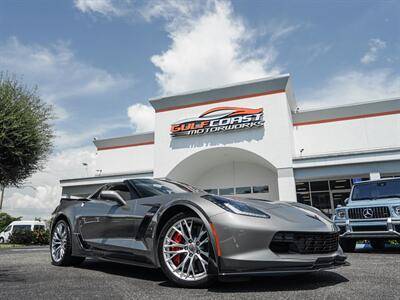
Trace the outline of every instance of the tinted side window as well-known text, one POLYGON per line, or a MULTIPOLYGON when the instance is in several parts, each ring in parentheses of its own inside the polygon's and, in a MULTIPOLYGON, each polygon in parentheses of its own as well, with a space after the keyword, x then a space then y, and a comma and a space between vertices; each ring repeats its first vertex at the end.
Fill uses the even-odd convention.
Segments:
POLYGON ((21 231, 30 230, 31 230, 31 225, 14 225, 13 228, 13 232, 21 231))
POLYGON ((45 226, 43 225, 34 225, 33 231, 34 230, 44 230, 45 228, 45 226))
POLYGON ((133 197, 132 197, 131 193, 128 187, 124 184, 120 184, 112 186, 107 190, 115 191, 125 200, 129 200, 135 198, 133 197))

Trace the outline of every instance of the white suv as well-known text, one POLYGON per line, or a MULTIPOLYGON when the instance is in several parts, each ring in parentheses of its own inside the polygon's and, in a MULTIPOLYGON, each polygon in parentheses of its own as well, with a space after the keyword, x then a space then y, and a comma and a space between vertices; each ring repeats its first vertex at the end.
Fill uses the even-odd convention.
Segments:
POLYGON ((0 243, 4 243, 8 242, 9 238, 13 232, 20 230, 31 230, 31 231, 39 229, 45 229, 45 223, 40 221, 15 221, 11 223, 1 232, 0 233, 0 243))

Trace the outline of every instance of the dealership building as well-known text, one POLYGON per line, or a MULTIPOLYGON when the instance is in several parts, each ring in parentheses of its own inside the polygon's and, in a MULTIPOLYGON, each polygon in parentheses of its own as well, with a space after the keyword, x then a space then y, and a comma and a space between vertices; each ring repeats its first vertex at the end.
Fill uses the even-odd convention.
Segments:
POLYGON ((309 110, 299 108, 294 97, 289 74, 275 77, 240 83, 232 85, 174 95, 149 100, 155 111, 155 132, 140 133, 127 136, 96 140, 98 176, 60 180, 64 195, 87 195, 103 184, 138 177, 168 178, 188 183, 216 194, 244 196, 271 200, 296 201, 312 205, 329 214, 348 197, 352 184, 357 181, 396 176, 400 174, 400 99, 390 99, 309 110))

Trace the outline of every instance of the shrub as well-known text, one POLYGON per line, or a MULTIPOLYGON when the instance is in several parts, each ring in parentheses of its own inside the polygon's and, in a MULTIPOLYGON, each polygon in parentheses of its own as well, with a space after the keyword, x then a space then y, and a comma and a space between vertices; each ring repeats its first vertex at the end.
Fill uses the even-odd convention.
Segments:
POLYGON ((32 244, 33 240, 33 232, 29 230, 19 230, 12 233, 9 239, 9 242, 13 244, 23 244, 25 245, 32 244))
POLYGON ((49 244, 50 237, 50 233, 49 230, 45 230, 42 229, 38 230, 34 230, 33 233, 33 243, 36 244, 41 245, 45 245, 49 244))
POLYGON ((49 230, 46 230, 40 229, 32 231, 28 230, 22 230, 13 232, 9 239, 9 242, 13 244, 17 244, 30 245, 32 244, 37 245, 45 245, 49 244, 50 235, 49 230))

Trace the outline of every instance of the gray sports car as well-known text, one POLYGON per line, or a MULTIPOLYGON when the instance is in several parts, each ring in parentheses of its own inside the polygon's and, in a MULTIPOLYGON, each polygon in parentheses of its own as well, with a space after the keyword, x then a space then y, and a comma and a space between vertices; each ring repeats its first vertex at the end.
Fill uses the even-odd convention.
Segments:
POLYGON ((223 197, 207 193, 189 185, 168 180, 144 179, 129 179, 121 183, 106 185, 87 198, 63 199, 53 213, 50 248, 52 263, 58 266, 75 265, 81 263, 87 257, 95 257, 101 259, 161 269, 172 282, 182 287, 205 287, 222 276, 287 274, 309 272, 331 268, 346 264, 346 259, 338 243, 339 233, 334 224, 317 209, 297 203, 273 202, 264 200, 223 197))

